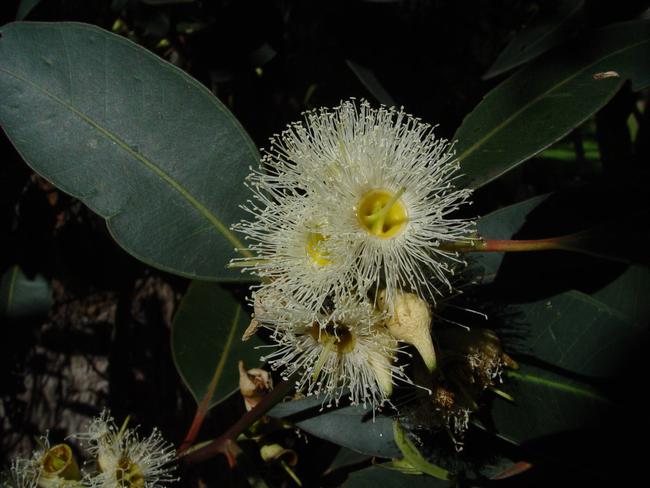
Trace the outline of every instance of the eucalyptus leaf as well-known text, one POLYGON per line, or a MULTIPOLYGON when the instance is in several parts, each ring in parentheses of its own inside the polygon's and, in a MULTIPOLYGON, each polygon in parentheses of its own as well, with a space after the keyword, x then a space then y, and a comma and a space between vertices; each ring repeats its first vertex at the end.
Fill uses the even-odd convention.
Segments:
POLYGON ((515 403, 496 398, 492 410, 494 425, 498 434, 516 443, 582 428, 593 422, 597 423, 600 416, 611 407, 610 399, 596 385, 602 384, 604 378, 617 378, 647 338, 647 331, 617 311, 583 293, 570 291, 545 300, 516 306, 522 316, 514 318, 519 336, 511 350, 520 362, 521 370, 508 373, 508 380, 503 387, 514 397, 515 403))
POLYGON ((307 398, 307 399, 288 402, 276 406, 268 414, 275 417, 289 418, 299 428, 315 436, 363 454, 387 458, 398 457, 402 454, 394 441, 393 420, 378 413, 373 414, 371 409, 365 409, 361 406, 349 406, 341 408, 323 406, 323 398, 307 398))
POLYGON ((30 317, 46 316, 52 304, 52 292, 50 284, 43 276, 37 275, 32 279, 28 278, 17 265, 14 265, 3 274, 0 280, 0 317, 6 317, 12 319, 30 317))
POLYGON ((239 381, 238 361, 243 360, 247 369, 258 367, 260 354, 256 347, 263 343, 255 336, 243 343, 240 338, 250 322, 250 318, 239 302, 234 299, 231 294, 216 283, 193 281, 187 291, 173 320, 172 333, 172 351, 175 364, 182 379, 198 403, 204 398, 213 382, 216 387, 209 406, 214 406, 238 389, 239 381))
POLYGON ((341 447, 327 469, 327 472, 332 472, 341 469, 348 468, 351 466, 369 461, 371 457, 367 455, 359 453, 350 449, 343 447, 341 447))
POLYGON ((540 5, 541 11, 531 22, 518 32, 514 36, 482 78, 488 79, 504 73, 533 59, 566 40, 570 34, 574 21, 583 8, 585 0, 562 0, 540 5))
POLYGON ((174 66, 126 39, 93 26, 75 23, 14 23, 2 27, 0 42, 0 94, 5 102, 0 107, 0 120, 7 135, 30 166, 60 189, 78 198, 107 220, 108 229, 122 247, 147 264, 184 276, 209 280, 240 279, 241 274, 225 268, 236 247, 244 247, 229 229, 230 224, 241 219, 245 213, 238 206, 242 197, 242 183, 250 165, 258 161, 257 151, 246 133, 228 110, 202 85, 174 66))
POLYGON ((30 13, 42 0, 21 0, 18 6, 16 16, 16 20, 24 20, 30 13))
POLYGON ((640 324, 646 324, 650 323, 650 302, 648 299, 648 290, 650 290, 650 268, 645 266, 631 265, 626 269, 624 273, 602 288, 591 294, 594 298, 604 303, 640 324))
POLYGON ((376 99, 380 103, 387 106, 397 106, 396 102, 383 86, 371 70, 357 63, 350 60, 345 60, 348 66, 366 88, 376 99))
POLYGON ((645 335, 644 329, 624 315, 584 293, 573 290, 539 301, 515 306, 514 309, 522 314, 513 318, 517 323, 522 342, 516 351, 574 374, 592 378, 610 378, 616 376, 641 338, 645 335))
POLYGON ((401 472, 399 470, 377 465, 351 473, 344 485, 345 488, 402 488, 406 486, 410 488, 440 488, 454 486, 451 482, 442 480, 423 474, 409 474, 401 472))
POLYGON ((506 80, 486 95, 484 99, 464 120, 454 137, 458 142, 456 149, 464 176, 464 183, 473 188, 482 186, 530 158, 567 134, 607 103, 627 79, 632 80, 632 89, 639 90, 650 82, 650 21, 641 20, 616 24, 586 35, 578 41, 551 51, 506 80), (614 76, 598 79, 596 74, 615 71, 614 76))

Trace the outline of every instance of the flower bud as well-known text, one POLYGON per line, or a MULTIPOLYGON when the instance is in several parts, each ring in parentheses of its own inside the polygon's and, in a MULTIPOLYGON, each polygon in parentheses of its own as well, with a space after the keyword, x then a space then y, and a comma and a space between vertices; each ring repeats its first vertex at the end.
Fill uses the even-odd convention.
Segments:
MULTIPOLYGON (((431 321, 431 311, 427 302, 413 293, 396 292, 392 306, 393 314, 386 319, 386 326, 393 337, 401 341, 412 345, 417 349, 429 371, 436 370, 436 355, 430 331, 431 321)), ((379 304, 382 309, 387 310, 391 308, 386 302, 386 293, 383 289, 379 295, 379 304)))
POLYGON ((273 388, 273 382, 269 373, 263 369, 257 368, 246 370, 243 361, 240 360, 238 364, 240 377, 239 382, 239 388, 245 402, 245 406, 248 412, 255 407, 265 394, 273 388))

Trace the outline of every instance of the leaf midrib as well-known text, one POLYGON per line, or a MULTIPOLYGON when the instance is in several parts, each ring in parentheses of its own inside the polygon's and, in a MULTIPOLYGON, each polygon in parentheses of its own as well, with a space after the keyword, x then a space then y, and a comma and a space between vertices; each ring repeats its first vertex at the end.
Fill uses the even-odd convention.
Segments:
POLYGON ((208 407, 214 404, 213 397, 222 375, 228 357, 231 350, 238 324, 241 316, 242 308, 238 305, 236 308, 229 333, 223 348, 221 355, 205 396, 206 404, 208 407))
POLYGON ((496 126, 484 136, 460 154, 457 158, 460 163, 465 159, 495 134, 503 129, 509 123, 538 102, 550 93, 564 85, 583 73, 590 68, 604 61, 608 58, 616 55, 629 49, 632 49, 644 43, 650 42, 647 38, 634 44, 628 45, 622 48, 612 52, 603 57, 596 60, 560 82, 554 85, 534 98, 529 102, 525 104, 502 122, 496 126))
POLYGON ((507 376, 523 382, 545 386, 552 389, 562 391, 577 396, 579 396, 606 403, 612 403, 608 399, 591 390, 547 379, 533 374, 517 372, 518 371, 508 371, 507 376))
POLYGON ((46 96, 58 103, 92 127, 109 140, 113 142, 159 177, 171 188, 177 192, 184 198, 207 220, 243 255, 247 257, 252 257, 252 253, 246 249, 242 242, 225 226, 223 222, 181 185, 150 160, 134 150, 125 143, 122 139, 105 128, 93 119, 72 105, 39 85, 24 77, 5 68, 0 68, 0 71, 21 81, 29 85, 46 96))

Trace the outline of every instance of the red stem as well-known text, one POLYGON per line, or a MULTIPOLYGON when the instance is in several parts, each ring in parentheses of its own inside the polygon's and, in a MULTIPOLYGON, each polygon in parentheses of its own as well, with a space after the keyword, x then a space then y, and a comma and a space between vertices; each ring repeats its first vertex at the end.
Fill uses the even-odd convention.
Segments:
POLYGON ((534 240, 494 240, 488 239, 480 241, 473 249, 465 249, 465 252, 520 252, 533 251, 556 250, 565 250, 570 248, 567 246, 565 236, 558 238, 550 238, 534 240))
POLYGON ((293 383, 288 381, 281 381, 273 390, 263 397, 257 405, 251 410, 245 414, 223 434, 209 444, 188 454, 181 459, 184 463, 189 465, 198 463, 212 458, 221 453, 226 454, 232 450, 228 448, 236 438, 256 421, 262 417, 291 390, 293 383))

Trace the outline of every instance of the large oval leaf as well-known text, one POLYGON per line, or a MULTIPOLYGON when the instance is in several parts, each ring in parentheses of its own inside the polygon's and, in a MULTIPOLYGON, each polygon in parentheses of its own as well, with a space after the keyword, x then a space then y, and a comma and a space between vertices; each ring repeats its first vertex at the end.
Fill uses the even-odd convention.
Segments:
POLYGON ((203 86, 177 68, 130 41, 93 26, 71 23, 15 23, 2 27, 0 42, 0 120, 8 136, 31 167, 58 187, 81 200, 106 219, 110 231, 121 246, 146 263, 177 274, 205 279, 234 279, 241 275, 224 269, 235 247, 243 247, 229 229, 229 224, 242 218, 243 212, 237 205, 247 167, 256 161, 258 153, 244 130, 223 105, 203 86))
POLYGON ((245 342, 241 342, 241 336, 250 322, 250 318, 239 302, 234 299, 231 294, 216 283, 193 281, 188 289, 174 318, 172 333, 172 353, 178 372, 198 403, 202 401, 209 391, 213 391, 209 406, 214 406, 239 387, 238 361, 242 359, 247 368, 258 367, 260 354, 254 347, 261 345, 261 341, 255 336, 245 342))
POLYGON ((610 26, 587 36, 580 41, 554 50, 509 78, 490 92, 474 111, 467 116, 454 136, 458 141, 456 148, 464 175, 465 183, 473 188, 480 187, 533 156, 565 135, 599 109, 615 94, 625 79, 631 79, 633 88, 639 89, 647 85, 650 78, 650 21, 635 21, 610 26), (594 74, 615 70, 620 77, 595 79, 594 74))

